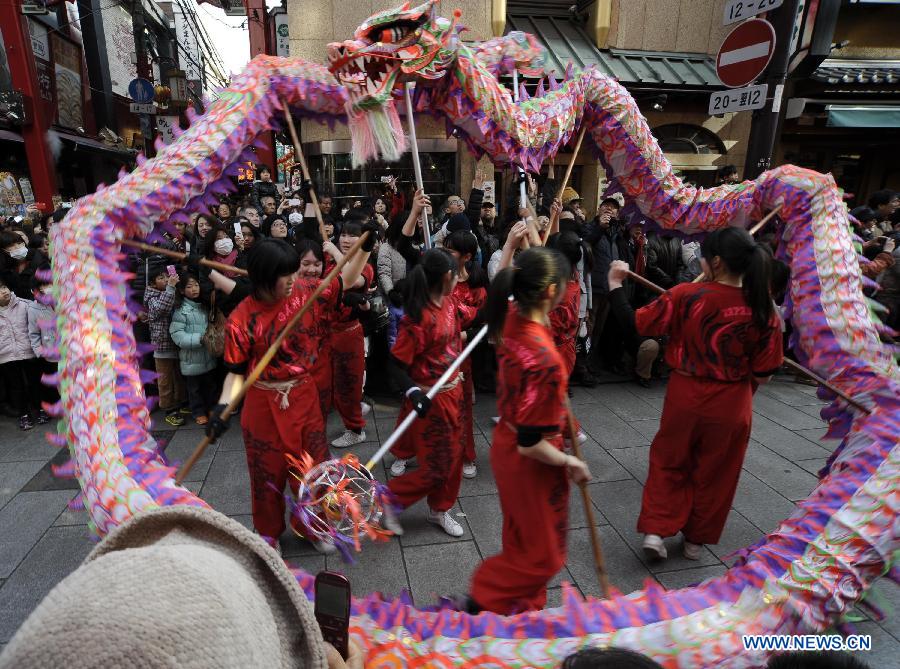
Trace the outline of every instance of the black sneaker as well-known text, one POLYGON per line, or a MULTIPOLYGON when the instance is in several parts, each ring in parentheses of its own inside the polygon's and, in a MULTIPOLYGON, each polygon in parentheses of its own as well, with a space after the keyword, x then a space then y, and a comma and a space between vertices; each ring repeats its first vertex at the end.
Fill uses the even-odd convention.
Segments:
POLYGON ((19 417, 19 429, 23 431, 27 431, 34 428, 34 424, 28 414, 19 417))
POLYGON ((42 425, 50 422, 51 418, 42 408, 37 413, 37 424, 42 425))

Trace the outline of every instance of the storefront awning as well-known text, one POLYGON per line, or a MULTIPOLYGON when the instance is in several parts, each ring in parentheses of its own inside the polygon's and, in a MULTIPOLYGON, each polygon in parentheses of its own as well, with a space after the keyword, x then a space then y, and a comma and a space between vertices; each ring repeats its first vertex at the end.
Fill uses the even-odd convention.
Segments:
POLYGON ((62 140, 70 142, 79 147, 95 151, 109 153, 113 154, 122 159, 134 159, 135 153, 127 149, 116 147, 91 138, 56 129, 55 131, 62 140))
POLYGON ((509 29, 534 34, 547 51, 548 67, 558 77, 564 73, 569 62, 583 69, 594 65, 601 73, 614 77, 624 84, 648 87, 673 87, 689 89, 722 88, 716 75, 714 59, 706 54, 698 54, 642 51, 600 50, 581 26, 573 22, 565 15, 540 15, 517 13, 509 13, 506 18, 509 29))
POLYGON ((828 127, 863 128, 900 128, 900 106, 862 106, 828 105, 826 109, 828 114, 827 123, 828 127))
POLYGON ((825 59, 810 77, 815 80, 828 85, 861 86, 871 87, 875 91, 882 92, 895 91, 900 89, 900 60, 861 60, 825 59))

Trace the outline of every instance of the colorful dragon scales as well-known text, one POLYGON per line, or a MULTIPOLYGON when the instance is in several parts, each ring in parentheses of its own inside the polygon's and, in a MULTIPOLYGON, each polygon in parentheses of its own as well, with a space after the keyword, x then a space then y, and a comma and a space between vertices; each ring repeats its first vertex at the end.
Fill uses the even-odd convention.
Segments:
MULTIPOLYGON (((670 667, 759 666, 765 658, 743 651, 741 634, 819 631, 838 623, 876 578, 888 573, 898 547, 900 496, 900 372, 879 337, 879 324, 864 299, 858 256, 838 189, 830 176, 786 165, 736 186, 699 190, 678 180, 631 97, 619 83, 592 70, 569 72, 564 81, 517 104, 495 76, 514 67, 541 72, 542 54, 528 35, 513 34, 472 46, 460 42, 458 23, 435 17, 431 2, 375 15, 357 30, 354 40, 329 47, 330 69, 298 59, 258 57, 177 140, 111 186, 80 200, 50 237, 61 345, 60 390, 58 446, 68 446, 94 530, 101 536, 136 513, 162 505, 205 503, 175 482, 151 435, 131 324, 136 306, 129 301, 120 242, 124 237, 153 237, 156 223, 184 219, 231 187, 230 178, 259 134, 274 127, 284 101, 297 113, 329 121, 349 117, 355 128, 355 158, 396 157, 399 122, 392 108, 406 79, 416 80, 415 108, 444 118, 476 155, 484 153, 501 165, 516 163, 534 170, 586 124, 590 147, 646 220, 686 236, 744 222, 781 203, 780 253, 792 269, 787 308, 794 327, 794 345, 803 362, 872 408, 868 416, 835 401, 823 411, 839 444, 814 492, 772 534, 742 552, 738 563, 724 575, 688 589, 667 592, 656 586, 601 602, 569 594, 561 608, 503 618, 488 614, 475 617, 450 610, 418 610, 403 600, 388 601, 376 595, 354 601, 353 632, 368 651, 369 666, 551 667, 580 646, 611 644, 636 648, 670 667)), ((298 580, 309 592, 311 576, 298 571, 298 580)))

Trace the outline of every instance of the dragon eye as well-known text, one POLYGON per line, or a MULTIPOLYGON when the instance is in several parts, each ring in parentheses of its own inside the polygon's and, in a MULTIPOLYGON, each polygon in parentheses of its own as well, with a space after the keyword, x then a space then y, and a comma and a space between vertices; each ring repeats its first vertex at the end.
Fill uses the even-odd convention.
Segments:
POLYGON ((394 26, 383 30, 379 33, 377 41, 384 43, 395 43, 400 41, 407 36, 408 32, 406 29, 398 26, 394 26))

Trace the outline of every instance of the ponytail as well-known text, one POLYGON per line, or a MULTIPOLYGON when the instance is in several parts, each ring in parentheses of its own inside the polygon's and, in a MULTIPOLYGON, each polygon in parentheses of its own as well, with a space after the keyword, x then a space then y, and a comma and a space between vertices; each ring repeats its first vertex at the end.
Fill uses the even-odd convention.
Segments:
POLYGON ((772 262, 771 252, 766 245, 757 243, 744 228, 730 227, 711 232, 701 243, 701 253, 709 265, 717 255, 732 274, 742 276, 743 293, 746 301, 751 310, 753 323, 760 328, 766 328, 773 314, 773 307, 771 294, 772 262))
POLYGON ((406 275, 407 287, 404 305, 404 312, 415 322, 421 322, 422 312, 434 293, 442 287, 444 278, 448 272, 457 273, 457 264, 455 258, 443 248, 433 248, 425 253, 418 264, 406 275))
POLYGON ((557 251, 543 247, 536 247, 520 253, 516 258, 513 266, 500 271, 495 277, 490 287, 486 308, 486 319, 489 329, 489 333, 496 341, 500 341, 507 313, 509 297, 513 297, 520 309, 532 309, 540 304, 548 287, 556 284, 561 292, 571 274, 571 268, 565 257, 557 251))

